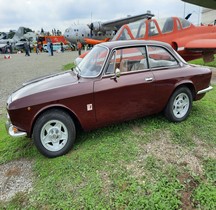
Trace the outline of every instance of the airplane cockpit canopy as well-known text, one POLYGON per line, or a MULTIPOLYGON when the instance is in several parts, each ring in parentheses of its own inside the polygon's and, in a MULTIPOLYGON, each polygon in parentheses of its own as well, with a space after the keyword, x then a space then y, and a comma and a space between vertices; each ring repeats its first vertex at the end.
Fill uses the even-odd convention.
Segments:
POLYGON ((179 18, 179 19, 181 23, 181 25, 183 29, 187 28, 191 26, 191 23, 187 20, 183 18, 179 18))
POLYGON ((174 31, 174 21, 176 21, 177 29, 179 30, 187 28, 191 26, 191 23, 185 19, 181 18, 177 18, 169 17, 168 18, 164 18, 156 20, 154 19, 148 20, 142 21, 144 20, 134 22, 126 25, 124 25, 118 30, 117 34, 113 37, 112 41, 119 40, 123 40, 136 39, 143 38, 147 35, 148 37, 157 35, 160 33, 164 34, 169 33, 174 31))
POLYGON ((168 17, 170 18, 163 18, 158 20, 157 22, 161 31, 163 34, 168 33, 173 31, 174 27, 174 22, 172 17, 168 17))

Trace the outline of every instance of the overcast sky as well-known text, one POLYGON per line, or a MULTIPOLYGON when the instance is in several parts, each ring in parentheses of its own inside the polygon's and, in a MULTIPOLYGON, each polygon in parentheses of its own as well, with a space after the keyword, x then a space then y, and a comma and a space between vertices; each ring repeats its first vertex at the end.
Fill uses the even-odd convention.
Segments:
POLYGON ((182 17, 189 13, 193 13, 190 21, 197 25, 200 16, 197 14, 201 11, 200 7, 185 3, 180 0, 158 0, 160 1, 152 0, 0 0, 0 31, 17 30, 19 26, 29 27, 33 30, 37 31, 42 28, 46 31, 50 31, 54 28, 63 31, 68 27, 74 24, 86 24, 92 21, 106 21, 124 17, 128 15, 136 15, 144 13, 149 10, 154 14, 156 18, 159 18, 171 16, 177 16, 182 17))

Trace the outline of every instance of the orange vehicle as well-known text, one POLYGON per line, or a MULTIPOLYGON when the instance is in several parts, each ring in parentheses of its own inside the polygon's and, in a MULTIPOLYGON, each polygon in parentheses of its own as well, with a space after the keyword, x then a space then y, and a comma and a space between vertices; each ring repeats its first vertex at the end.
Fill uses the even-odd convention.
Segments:
POLYGON ((56 46, 58 45, 60 49, 60 43, 63 43, 63 45, 65 49, 69 49, 70 47, 70 43, 66 40, 64 36, 56 36, 52 35, 50 36, 40 36, 38 40, 42 45, 44 50, 45 48, 46 50, 47 42, 50 41, 52 42, 55 47, 56 44, 56 46))
POLYGON ((67 43, 68 45, 68 42, 65 38, 64 36, 56 36, 52 35, 50 36, 41 36, 40 35, 39 40, 43 42, 43 44, 47 44, 47 43, 49 40, 53 43, 61 43, 61 42, 66 45, 67 43))

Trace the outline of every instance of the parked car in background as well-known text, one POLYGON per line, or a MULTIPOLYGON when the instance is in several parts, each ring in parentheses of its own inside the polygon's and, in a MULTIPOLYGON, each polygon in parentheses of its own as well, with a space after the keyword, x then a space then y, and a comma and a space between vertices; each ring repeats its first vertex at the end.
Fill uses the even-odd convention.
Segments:
POLYGON ((76 136, 77 127, 80 126, 85 131, 93 129, 113 123, 124 121, 157 113, 164 112, 167 119, 173 122, 180 122, 184 120, 188 117, 192 107, 192 102, 201 99, 206 93, 212 89, 210 82, 212 73, 210 68, 194 66, 187 63, 167 44, 161 42, 151 41, 130 40, 130 41, 107 42, 95 46, 73 70, 37 79, 26 83, 9 97, 7 103, 8 120, 6 126, 8 131, 11 136, 25 136, 33 138, 35 145, 42 154, 48 157, 54 157, 66 154, 73 146, 76 136))

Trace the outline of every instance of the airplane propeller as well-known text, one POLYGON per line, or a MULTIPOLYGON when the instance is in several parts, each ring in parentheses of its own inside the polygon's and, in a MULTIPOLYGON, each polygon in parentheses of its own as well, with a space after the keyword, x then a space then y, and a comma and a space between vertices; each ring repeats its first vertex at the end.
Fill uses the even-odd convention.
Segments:
POLYGON ((187 20, 191 17, 192 13, 190 13, 184 18, 187 20))
POLYGON ((92 23, 88 25, 90 29, 90 36, 92 39, 93 36, 94 24, 92 23))

